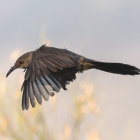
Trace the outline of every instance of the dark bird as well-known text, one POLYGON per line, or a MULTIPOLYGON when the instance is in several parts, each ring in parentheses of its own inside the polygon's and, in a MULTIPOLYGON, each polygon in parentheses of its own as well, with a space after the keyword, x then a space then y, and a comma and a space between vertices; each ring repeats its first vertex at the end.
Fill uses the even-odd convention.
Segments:
POLYGON ((96 69, 112 73, 126 75, 136 75, 140 74, 140 69, 137 68, 133 66, 127 64, 117 63, 113 63, 101 62, 86 58, 86 57, 77 54, 65 49, 61 49, 52 47, 49 47, 44 45, 37 49, 37 50, 26 53, 17 59, 16 63, 15 64, 9 71, 6 76, 7 77, 13 71, 18 68, 25 69, 25 79, 22 86, 23 95, 22 96, 22 110, 26 109, 26 111, 29 107, 29 99, 32 106, 33 107, 35 107, 35 98, 40 105, 42 102, 42 96, 45 100, 49 100, 49 96, 54 96, 55 92, 59 92, 62 87, 65 91, 66 89, 66 85, 70 83, 72 81, 76 79, 76 73, 95 68, 96 69))

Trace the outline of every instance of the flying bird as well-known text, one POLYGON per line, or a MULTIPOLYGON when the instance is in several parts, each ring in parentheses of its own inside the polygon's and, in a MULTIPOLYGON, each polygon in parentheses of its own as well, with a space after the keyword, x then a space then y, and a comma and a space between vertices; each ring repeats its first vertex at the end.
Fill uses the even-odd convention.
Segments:
POLYGON ((66 85, 70 83, 72 81, 76 79, 76 73, 80 73, 87 70, 92 69, 96 69, 112 73, 126 75, 136 75, 140 74, 140 69, 130 65, 121 63, 113 63, 101 62, 90 59, 87 58, 83 56, 70 51, 66 49, 61 49, 53 47, 49 47, 45 45, 43 45, 38 49, 34 51, 28 52, 18 58, 14 65, 8 72, 6 76, 7 77, 13 71, 18 68, 25 69, 25 78, 21 89, 23 93, 22 96, 22 110, 26 109, 26 111, 29 107, 30 102, 33 108, 34 106, 35 108, 35 99, 40 105, 42 102, 42 96, 45 100, 49 100, 49 96, 54 96, 62 87, 65 91, 66 89, 66 85))

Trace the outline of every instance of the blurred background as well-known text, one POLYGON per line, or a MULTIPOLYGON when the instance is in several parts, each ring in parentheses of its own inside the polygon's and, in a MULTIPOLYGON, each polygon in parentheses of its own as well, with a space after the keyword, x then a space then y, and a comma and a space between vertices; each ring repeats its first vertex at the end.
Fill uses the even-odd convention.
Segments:
POLYGON ((1 67, 0 72, 0 139, 5 140, 140 140, 140 84, 140 76, 124 76, 112 74, 95 70, 91 70, 77 76, 77 80, 69 85, 67 91, 60 90, 62 91, 46 102, 44 101, 42 105, 38 105, 33 109, 31 108, 27 111, 21 111, 21 102, 22 94, 20 90, 24 77, 23 70, 17 70, 10 75, 8 79, 5 78, 6 73, 14 63, 18 56, 28 51, 36 49, 44 44, 60 48, 65 48, 93 59, 102 61, 121 62, 126 63, 140 67, 140 19, 139 15, 140 11, 140 1, 134 0, 58 0, 60 1, 52 0, 39 0, 41 1, 33 0, 11 0, 0 0, 0 63, 1 67))

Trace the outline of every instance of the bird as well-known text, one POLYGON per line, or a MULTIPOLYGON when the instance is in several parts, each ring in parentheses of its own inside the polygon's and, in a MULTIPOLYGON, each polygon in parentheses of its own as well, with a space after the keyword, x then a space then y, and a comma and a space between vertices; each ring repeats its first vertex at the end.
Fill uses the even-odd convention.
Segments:
POLYGON ((51 47, 44 44, 40 47, 34 51, 31 51, 24 54, 18 58, 14 65, 8 72, 6 76, 7 78, 10 74, 10 73, 19 68, 24 69, 25 73, 24 80, 21 90, 23 92, 22 97, 22 102, 21 106, 23 111, 24 109, 28 110, 31 103, 31 107, 35 107, 37 101, 40 105, 42 103, 42 99, 43 97, 46 101, 48 100, 50 96, 54 96, 56 92, 57 93, 62 89, 67 90, 66 86, 76 79, 76 75, 77 73, 81 73, 87 70, 94 69, 102 70, 103 71, 116 74, 129 75, 139 75, 140 73, 140 69, 134 66, 122 63, 102 62, 87 58, 81 55, 75 53, 66 49, 51 47))

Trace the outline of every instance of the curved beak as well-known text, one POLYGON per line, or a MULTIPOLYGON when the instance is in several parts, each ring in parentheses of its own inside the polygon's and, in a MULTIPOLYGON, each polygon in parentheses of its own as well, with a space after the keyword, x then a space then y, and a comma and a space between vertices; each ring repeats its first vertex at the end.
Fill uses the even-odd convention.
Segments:
POLYGON ((7 78, 9 76, 11 72, 13 72, 16 68, 16 66, 15 66, 11 67, 11 68, 8 72, 6 76, 7 78))

